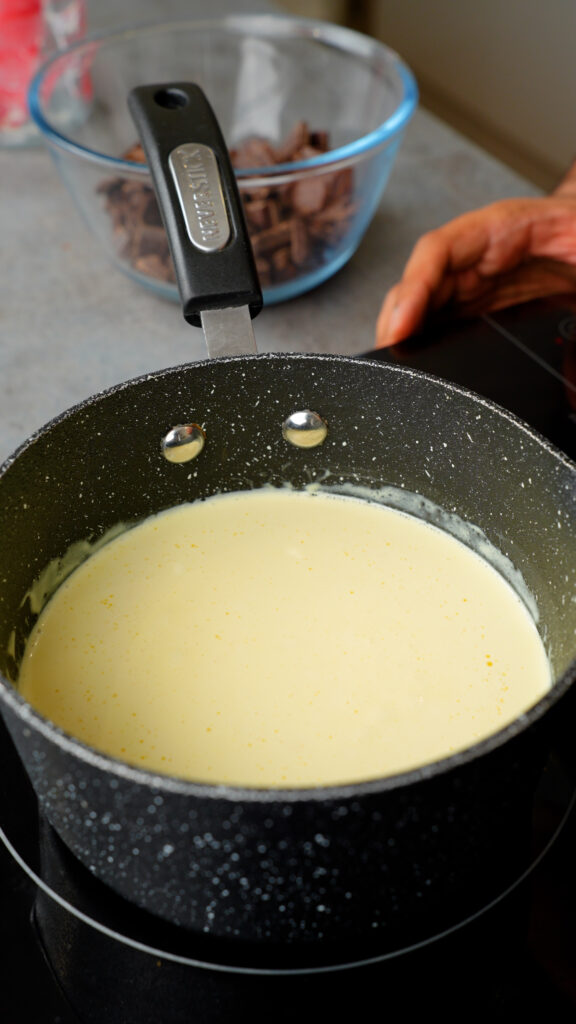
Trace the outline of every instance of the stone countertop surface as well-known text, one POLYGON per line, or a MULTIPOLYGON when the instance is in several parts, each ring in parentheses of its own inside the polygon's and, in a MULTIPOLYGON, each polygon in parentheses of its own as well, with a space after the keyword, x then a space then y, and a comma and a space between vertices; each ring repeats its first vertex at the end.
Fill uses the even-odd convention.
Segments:
MULTIPOLYGON (((0 256, 0 460, 50 418, 89 395, 140 374, 204 357, 203 333, 185 323, 177 305, 151 294, 110 265, 73 205, 48 154, 41 146, 22 150, 0 150, 0 221, 2 237, 0 256)), ((386 289, 396 281, 414 242, 421 233, 465 211, 503 197, 538 194, 538 190, 421 108, 410 123, 390 180, 370 228, 349 264, 324 285, 292 301, 264 309, 254 324, 259 351, 301 351, 356 355, 372 348, 375 321, 386 289)), ((167 18, 179 13, 202 14, 207 4, 167 0, 137 0, 138 21, 167 18)), ((110 0, 88 3, 91 30, 127 23, 125 5, 121 22, 115 17, 110 0)), ((229 3, 210 0, 212 14, 231 8, 229 3)), ((241 3, 233 9, 262 10, 269 5, 241 3)))

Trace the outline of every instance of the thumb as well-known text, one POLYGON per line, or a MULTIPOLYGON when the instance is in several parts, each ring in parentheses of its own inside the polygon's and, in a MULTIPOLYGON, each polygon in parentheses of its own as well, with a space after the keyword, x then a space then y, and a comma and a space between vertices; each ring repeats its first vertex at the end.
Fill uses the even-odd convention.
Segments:
POLYGON ((377 320, 376 329, 376 349, 391 346, 404 339, 416 331, 423 321, 429 304, 430 296, 428 288, 422 281, 413 280, 409 283, 402 282, 391 289, 386 297, 377 320))

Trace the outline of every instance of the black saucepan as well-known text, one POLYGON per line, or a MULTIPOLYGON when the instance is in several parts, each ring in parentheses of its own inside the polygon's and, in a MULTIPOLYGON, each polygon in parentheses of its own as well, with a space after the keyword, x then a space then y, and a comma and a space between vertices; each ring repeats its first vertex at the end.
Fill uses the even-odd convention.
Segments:
MULTIPOLYGON (((0 702, 5 721, 47 817, 69 848, 95 875, 134 903, 199 935, 293 951, 312 962, 399 948, 456 926, 500 896, 528 866, 531 804, 559 719, 574 713, 576 630, 576 467, 512 415, 465 390, 398 366, 344 357, 292 355, 249 355, 221 358, 167 370, 122 385, 86 401, 46 426, 3 465, 0 479, 0 702), (45 568, 74 548, 77 558, 117 523, 135 523, 164 508, 217 493, 288 483, 300 489, 314 480, 337 492, 352 487, 415 513, 460 536, 463 522, 475 525, 467 537, 481 550, 497 547, 537 604, 539 629, 549 652, 557 684, 537 706, 493 737, 460 754, 403 775, 346 786, 291 791, 247 789, 192 783, 139 770, 94 752, 45 720, 21 699, 16 688, 19 660, 39 609, 39 577, 51 588, 45 568), (306 426, 295 436, 282 427, 290 416, 312 409, 328 427, 324 442, 307 447, 306 426), (191 424, 201 424, 206 441, 190 462, 177 442, 201 437, 191 424)), ((177 173, 170 170, 167 155, 182 143, 182 121, 198 101, 193 89, 181 85, 140 91, 134 100, 150 162, 164 182, 167 216, 188 319, 220 305, 259 307, 249 259, 243 281, 222 299, 222 279, 209 273, 206 301, 195 300, 187 258, 177 173), (154 103, 165 126, 159 148, 146 137, 154 103)), ((222 163, 221 141, 208 135, 202 111, 186 123, 184 139, 216 150, 217 167, 222 163)), ((211 251, 210 225, 202 206, 203 249, 192 258, 218 262, 223 251, 211 251)), ((229 185, 224 204, 233 225, 224 252, 242 236, 229 185)))

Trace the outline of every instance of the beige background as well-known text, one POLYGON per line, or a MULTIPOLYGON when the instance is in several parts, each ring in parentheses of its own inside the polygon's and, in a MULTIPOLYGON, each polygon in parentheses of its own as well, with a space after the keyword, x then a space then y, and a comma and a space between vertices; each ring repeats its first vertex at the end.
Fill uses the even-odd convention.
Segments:
POLYGON ((552 188, 576 156, 576 0, 373 0, 279 0, 282 7, 302 15, 344 22, 378 37, 398 51, 411 66, 419 82, 423 104, 542 188, 552 188))

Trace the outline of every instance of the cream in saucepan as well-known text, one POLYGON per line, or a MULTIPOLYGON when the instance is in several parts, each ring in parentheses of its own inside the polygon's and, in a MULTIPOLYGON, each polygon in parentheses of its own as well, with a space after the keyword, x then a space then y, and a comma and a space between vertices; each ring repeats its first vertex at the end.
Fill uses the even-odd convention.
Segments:
POLYGON ((551 686, 550 666, 533 620, 514 590, 488 563, 447 533, 404 513, 356 498, 267 489, 221 496, 166 511, 115 538, 83 563, 58 589, 42 613, 28 643, 19 678, 20 692, 43 714, 91 746, 136 765, 194 780, 257 787, 297 787, 346 783, 393 774, 452 754, 498 730, 536 702, 551 686))

